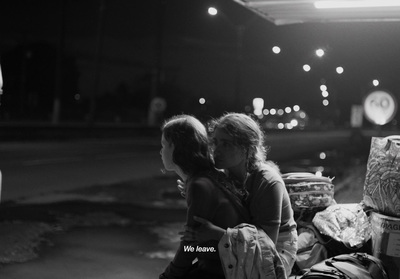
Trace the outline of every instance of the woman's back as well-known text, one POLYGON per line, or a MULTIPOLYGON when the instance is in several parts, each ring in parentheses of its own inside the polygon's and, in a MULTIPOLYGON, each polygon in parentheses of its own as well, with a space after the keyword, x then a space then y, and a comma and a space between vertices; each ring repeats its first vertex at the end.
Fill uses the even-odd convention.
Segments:
MULTIPOLYGON (((223 185, 210 176, 201 175, 192 177, 186 184, 187 188, 186 196, 188 208, 187 226, 195 228, 199 225, 193 218, 195 216, 203 218, 224 229, 231 228, 241 223, 249 222, 249 215, 247 210, 243 205, 238 197, 223 185)), ((197 253, 200 267, 223 275, 223 273, 218 252, 218 241, 213 240, 205 243, 195 244, 208 252, 201 252, 197 253)))

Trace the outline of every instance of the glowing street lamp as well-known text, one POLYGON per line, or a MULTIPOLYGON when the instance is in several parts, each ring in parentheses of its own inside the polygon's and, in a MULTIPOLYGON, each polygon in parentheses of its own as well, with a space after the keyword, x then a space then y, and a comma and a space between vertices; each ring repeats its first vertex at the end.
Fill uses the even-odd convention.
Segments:
POLYGON ((215 7, 209 7, 208 9, 208 13, 213 16, 217 15, 218 11, 215 7))
POLYGON ((324 56, 325 53, 323 49, 317 49, 315 52, 318 57, 320 57, 324 56))
POLYGON ((311 69, 310 65, 306 64, 304 66, 303 64, 303 69, 305 72, 309 72, 311 69))
POLYGON ((336 68, 336 72, 339 74, 342 74, 344 71, 343 67, 340 67, 340 66, 336 68))
POLYGON ((282 51, 281 50, 280 47, 276 46, 275 45, 272 49, 273 53, 278 54, 282 51))

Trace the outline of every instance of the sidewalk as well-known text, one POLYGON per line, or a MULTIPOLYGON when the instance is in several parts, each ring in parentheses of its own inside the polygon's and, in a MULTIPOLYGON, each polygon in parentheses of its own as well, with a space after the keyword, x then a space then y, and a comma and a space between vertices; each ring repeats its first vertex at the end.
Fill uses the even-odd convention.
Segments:
POLYGON ((59 279, 68 278, 157 278, 173 256, 179 240, 178 232, 182 227, 186 211, 184 201, 177 192, 175 176, 160 176, 112 185, 93 186, 82 190, 36 197, 0 205, 0 278, 27 278, 34 279, 55 278, 59 279))
MULTIPOLYGON (((99 279, 106 278, 133 278, 138 279, 157 278, 173 256, 179 241, 178 233, 181 229, 185 218, 185 205, 176 188, 176 176, 165 175, 110 185, 100 185, 74 191, 57 193, 1 204, 0 209, 0 277, 5 278, 56 279, 78 278, 86 279, 93 278, 99 279)), ((346 178, 341 181, 334 181, 337 203, 361 202, 363 177, 365 177, 365 166, 359 165, 347 170, 346 178)))

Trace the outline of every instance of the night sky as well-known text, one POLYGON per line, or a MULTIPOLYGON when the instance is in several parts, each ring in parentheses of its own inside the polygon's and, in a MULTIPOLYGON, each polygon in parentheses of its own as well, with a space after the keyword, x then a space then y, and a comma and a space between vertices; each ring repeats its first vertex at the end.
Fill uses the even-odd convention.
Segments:
MULTIPOLYGON (((174 0, 160 1, 104 0, 105 6, 99 58, 96 63, 96 46, 98 31, 100 0, 40 0, 1 1, 0 8, 0 47, 4 82, 1 121, 20 119, 19 114, 23 109, 18 106, 16 100, 37 98, 35 94, 15 86, 24 74, 17 69, 11 70, 12 61, 17 58, 9 54, 22 47, 45 44, 57 49, 62 38, 63 55, 74 62, 70 72, 63 74, 64 84, 70 79, 71 90, 63 95, 61 109, 68 104, 72 110, 75 102, 81 102, 94 96, 107 96, 109 102, 122 89, 142 98, 129 99, 133 107, 145 106, 151 93, 151 74, 158 64, 161 70, 160 81, 161 86, 157 94, 166 98, 170 113, 217 114, 234 109, 237 84, 237 35, 235 26, 245 25, 242 50, 243 62, 240 67, 240 109, 250 105, 254 97, 264 97, 266 108, 281 108, 298 104, 311 115, 337 114, 341 124, 349 121, 351 104, 361 104, 364 95, 372 89, 371 81, 376 78, 380 80, 380 86, 398 97, 400 90, 399 78, 400 70, 400 22, 374 23, 320 23, 277 26, 257 16, 230 0, 209 1, 205 0, 174 0), (321 105, 320 85, 322 81, 328 86, 331 105, 327 108, 321 105), (207 13, 207 7, 212 4, 222 10, 229 22, 221 17, 210 17, 207 13), (322 47, 327 55, 321 58, 315 57, 314 50, 322 47), (207 111, 198 102, 200 96, 206 99, 207 111), (313 68, 310 72, 304 72, 301 67, 307 63, 313 68), (334 71, 338 65, 345 69, 341 76, 334 71), (278 55, 270 50, 276 45, 282 49, 278 55), (159 18, 159 7, 164 4, 163 17, 159 18), (98 84, 95 83, 96 64, 98 71, 98 84)), ((41 68, 37 65, 35 79, 43 79, 43 83, 55 83, 52 76, 37 73, 41 68)), ((32 104, 39 108, 38 101, 24 104, 26 110, 32 104)), ((136 121, 134 115, 129 115, 126 121, 136 121)), ((52 99, 51 93, 47 93, 46 98, 52 99)), ((33 51, 27 59, 32 60, 33 51)), ((25 76, 29 77, 31 72, 27 71, 25 76)), ((71 64, 64 62, 64 67, 71 64)))

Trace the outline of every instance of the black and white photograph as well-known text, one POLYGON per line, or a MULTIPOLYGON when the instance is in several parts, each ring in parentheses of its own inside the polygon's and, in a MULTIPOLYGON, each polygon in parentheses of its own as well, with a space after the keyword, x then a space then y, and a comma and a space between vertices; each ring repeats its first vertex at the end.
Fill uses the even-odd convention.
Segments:
POLYGON ((108 0, 15 0, 0 2, 0 279, 303 279, 326 278, 400 279, 400 112, 400 1, 396 0, 108 0))

